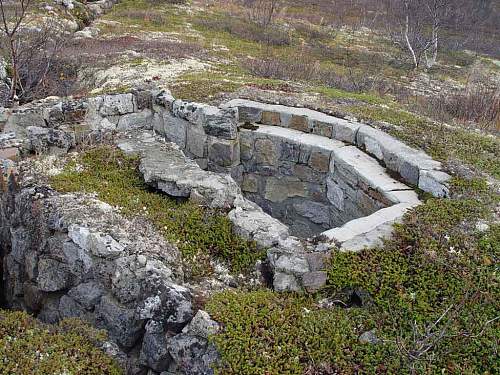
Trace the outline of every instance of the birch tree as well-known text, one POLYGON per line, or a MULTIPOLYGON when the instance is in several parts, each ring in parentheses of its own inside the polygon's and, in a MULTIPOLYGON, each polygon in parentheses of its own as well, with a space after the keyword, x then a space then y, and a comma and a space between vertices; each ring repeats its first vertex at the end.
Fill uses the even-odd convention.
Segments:
POLYGON ((5 0, 0 0, 1 31, 6 41, 6 46, 8 53, 12 70, 10 97, 12 99, 16 97, 17 87, 22 85, 20 81, 18 65, 19 61, 20 44, 17 36, 25 20, 27 13, 31 6, 32 0, 15 0, 11 1, 5 0))
POLYGON ((458 3, 453 0, 388 0, 386 4, 389 17, 394 17, 399 28, 399 33, 394 33, 397 43, 404 47, 408 52, 411 58, 414 69, 419 68, 424 60, 427 68, 430 68, 436 64, 440 45, 440 35, 443 24, 448 18, 450 13, 458 3))

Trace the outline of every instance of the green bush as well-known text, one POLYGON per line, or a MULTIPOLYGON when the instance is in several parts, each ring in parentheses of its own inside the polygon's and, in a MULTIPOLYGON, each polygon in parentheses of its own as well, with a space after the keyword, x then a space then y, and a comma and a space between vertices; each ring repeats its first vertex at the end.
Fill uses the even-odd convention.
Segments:
POLYGON ((489 217, 491 207, 498 205, 499 197, 492 194, 484 181, 454 180, 452 190, 456 198, 447 200, 431 198, 404 217, 403 223, 396 226, 394 236, 383 248, 369 249, 357 253, 334 252, 328 269, 328 285, 317 297, 275 293, 268 291, 225 293, 214 296, 207 307, 212 316, 223 324, 224 330, 212 338, 222 354, 223 362, 220 372, 226 374, 354 374, 363 373, 415 374, 492 374, 500 371, 496 350, 500 338, 498 264, 500 253, 500 224, 493 225, 485 232, 479 233, 474 229, 477 220, 489 217), (352 291, 369 295, 368 302, 362 308, 350 307, 352 291), (380 342, 376 344, 359 343, 359 334, 373 329, 380 342), (315 300, 326 297, 341 307, 321 310, 315 300))
POLYGON ((24 312, 12 312, 0 310, 0 374, 37 375, 58 374, 77 375, 81 374, 96 375, 118 375, 124 373, 113 360, 96 346, 106 338, 104 331, 98 331, 80 321, 73 319, 63 321, 58 325, 45 325, 39 322, 24 312))
MULTIPOLYGON (((339 307, 327 310, 318 309, 312 298, 293 294, 281 294, 266 290, 251 292, 225 292, 217 295, 208 303, 207 308, 212 317, 223 324, 225 330, 212 338, 223 358, 223 363, 216 373, 249 375, 258 374, 303 374, 307 369, 310 373, 341 374, 354 373, 354 369, 367 370, 376 369, 380 358, 390 358, 386 346, 372 346, 360 343, 357 336, 376 325, 368 310, 356 309, 348 311, 339 307)), ((398 362, 396 358, 390 362, 398 362)))

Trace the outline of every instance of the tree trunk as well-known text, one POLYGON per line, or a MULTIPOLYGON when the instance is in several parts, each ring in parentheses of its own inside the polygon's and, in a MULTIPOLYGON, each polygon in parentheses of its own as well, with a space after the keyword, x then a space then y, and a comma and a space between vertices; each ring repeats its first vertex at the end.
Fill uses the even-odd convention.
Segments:
POLYGON ((12 77, 10 95, 10 99, 14 99, 16 95, 16 89, 18 78, 17 54, 16 51, 14 38, 10 38, 9 41, 11 59, 12 67, 12 77))
POLYGON ((406 5, 406 13, 405 34, 405 38, 407 46, 412 56, 414 65, 414 69, 417 69, 419 65, 419 59, 417 59, 417 56, 414 49, 411 44, 409 37, 409 12, 407 2, 406 5))

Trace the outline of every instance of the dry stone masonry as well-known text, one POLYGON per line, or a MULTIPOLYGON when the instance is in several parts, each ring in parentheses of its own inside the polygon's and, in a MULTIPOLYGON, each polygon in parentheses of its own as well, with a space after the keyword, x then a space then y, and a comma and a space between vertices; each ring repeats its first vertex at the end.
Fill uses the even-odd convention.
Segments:
POLYGON ((274 290, 316 291, 326 283, 325 266, 332 248, 353 252, 377 245, 392 233, 392 226, 410 209, 420 204, 415 187, 439 197, 447 197, 449 175, 442 171, 440 163, 377 129, 307 109, 265 104, 239 99, 217 107, 177 100, 167 91, 137 90, 127 93, 74 100, 52 98, 7 112, 4 131, 0 136, 0 154, 4 172, 10 182, 2 195, 1 224, 1 257, 3 265, 4 298, 9 306, 30 310, 49 323, 70 316, 81 317, 110 332, 108 348, 134 374, 136 363, 155 374, 164 372, 193 374, 210 373, 210 366, 218 359, 215 349, 208 341, 208 335, 217 330, 217 324, 205 313, 194 309, 192 291, 183 278, 182 265, 177 248, 158 235, 148 223, 125 218, 115 209, 85 194, 59 194, 31 177, 15 181, 14 175, 30 165, 30 161, 15 162, 28 154, 63 154, 79 145, 113 142, 126 153, 138 155, 144 181, 162 193, 226 211, 236 233, 267 250, 267 262, 272 272, 274 290))

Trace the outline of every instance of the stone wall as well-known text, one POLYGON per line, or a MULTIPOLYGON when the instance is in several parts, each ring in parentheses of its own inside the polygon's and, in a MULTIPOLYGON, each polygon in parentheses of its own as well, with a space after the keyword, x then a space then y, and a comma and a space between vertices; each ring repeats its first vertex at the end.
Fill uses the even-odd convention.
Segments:
POLYGON ((238 108, 239 121, 243 123, 247 122, 282 127, 319 135, 351 144, 373 156, 390 171, 397 176, 404 182, 439 197, 446 197, 449 192, 447 185, 450 176, 442 171, 442 165, 423 152, 412 148, 384 132, 367 125, 338 118, 305 108, 288 107, 280 105, 272 105, 240 99, 235 99, 225 104, 223 108, 238 108))
POLYGON ((400 220, 407 211, 421 202, 410 186, 416 186, 437 196, 446 196, 448 175, 441 170, 441 165, 422 152, 409 147, 379 130, 307 109, 264 104, 242 100, 234 100, 220 107, 177 100, 166 91, 135 90, 129 93, 102 96, 77 100, 45 100, 17 110, 9 117, 2 142, 21 155, 28 152, 45 153, 66 152, 81 143, 116 142, 117 135, 127 135, 118 144, 125 152, 138 152, 141 156, 141 171, 146 182, 170 195, 193 199, 204 204, 226 209, 236 232, 268 249, 268 261, 274 273, 273 285, 276 290, 314 290, 324 284, 326 277, 322 269, 331 247, 355 251, 380 244, 392 231, 392 225, 400 220), (301 234, 302 240, 289 235, 301 234), (306 241, 313 235, 318 235, 313 241, 306 241))
POLYGON ((43 185, 21 180, 17 184, 11 176, 8 186, 4 186, 0 199, 0 259, 3 266, 1 289, 4 307, 26 310, 45 322, 53 323, 65 318, 77 317, 99 328, 106 329, 110 339, 103 344, 103 349, 116 358, 128 374, 158 374, 167 370, 174 374, 211 373, 211 364, 217 360, 217 352, 207 339, 217 326, 203 311, 194 311, 192 291, 184 285, 183 270, 179 252, 175 246, 166 242, 150 224, 140 219, 127 220, 114 208, 85 194, 60 194, 43 185))

